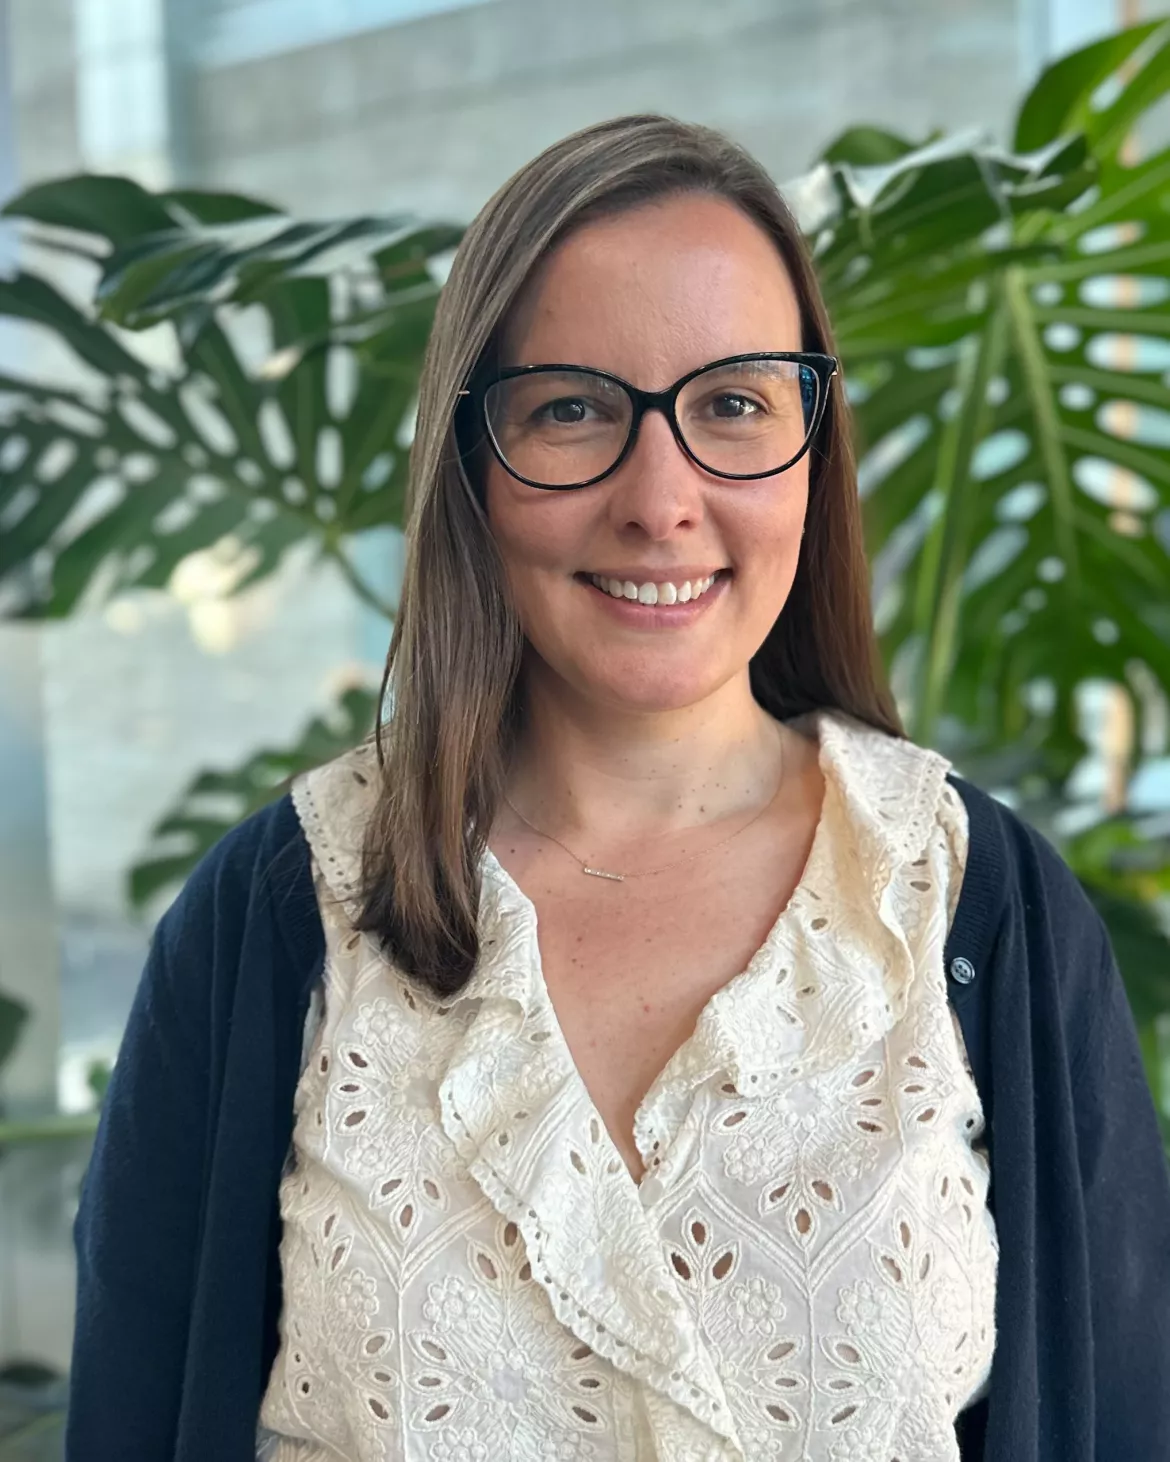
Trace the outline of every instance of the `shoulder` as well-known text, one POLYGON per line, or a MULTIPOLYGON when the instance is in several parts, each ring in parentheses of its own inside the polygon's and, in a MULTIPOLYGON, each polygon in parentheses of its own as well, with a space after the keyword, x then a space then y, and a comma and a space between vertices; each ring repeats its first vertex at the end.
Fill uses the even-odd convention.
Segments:
POLYGON ((976 970, 976 981, 965 990, 950 992, 962 1012, 981 984, 992 1004, 987 1016, 994 1020, 997 1010, 1012 1023, 1027 1017, 1033 1025, 1060 1022, 1072 1053, 1083 1050, 1103 1010, 1116 1001, 1121 984, 1107 929, 1088 892, 1048 837, 1021 816, 965 779, 952 774, 947 778, 966 805, 970 827, 969 852, 958 905, 947 942, 948 967, 953 956, 962 955, 976 970))
POLYGON ((356 746, 294 778, 289 793, 323 892, 354 920, 362 911, 363 849, 370 820, 375 814, 383 779, 373 732, 356 746))
POLYGON ((240 821, 205 853, 155 927, 118 1060, 134 1066, 138 1053, 155 1048, 177 1084, 190 1092, 221 1084, 232 1031, 252 1047, 254 1061, 261 1047, 286 1068, 294 1059, 309 994, 324 959, 324 933, 316 901, 309 851, 292 802, 286 794, 240 821))
POLYGON ((287 793, 251 814, 228 831, 201 857, 156 928, 155 941, 174 947, 192 940, 204 944, 238 939, 246 927, 261 917, 274 917, 278 924, 286 921, 297 931, 309 925, 315 909, 309 850, 291 795, 287 793))
POLYGON ((956 772, 949 758, 906 737, 895 736, 838 711, 818 718, 823 748, 856 809, 871 820, 880 818, 890 839, 899 838, 908 856, 916 856, 933 826, 942 820, 957 850, 965 846, 960 903, 962 917, 993 931, 1005 917, 1070 919, 1079 935, 1090 929, 1099 936, 1104 927, 1081 883, 1050 840, 1016 812, 956 772))
POLYGON ((1002 914, 1010 914, 1015 903, 1017 915, 1076 920, 1081 934, 1087 927, 1102 936, 1105 928, 1083 885, 1050 839, 1012 809, 972 783, 952 772, 946 781, 962 799, 967 812, 969 835, 968 864, 964 881, 964 895, 986 907, 995 907, 1002 914))

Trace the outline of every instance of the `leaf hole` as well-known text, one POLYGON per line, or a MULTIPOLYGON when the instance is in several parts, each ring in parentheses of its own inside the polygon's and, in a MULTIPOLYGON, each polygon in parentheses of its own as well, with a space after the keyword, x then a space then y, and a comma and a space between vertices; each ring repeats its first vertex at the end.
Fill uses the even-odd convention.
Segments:
POLYGON ((715 1263, 712 1269, 713 1277, 717 1280, 721 1281, 727 1277, 734 1265, 734 1251, 728 1250, 715 1263))

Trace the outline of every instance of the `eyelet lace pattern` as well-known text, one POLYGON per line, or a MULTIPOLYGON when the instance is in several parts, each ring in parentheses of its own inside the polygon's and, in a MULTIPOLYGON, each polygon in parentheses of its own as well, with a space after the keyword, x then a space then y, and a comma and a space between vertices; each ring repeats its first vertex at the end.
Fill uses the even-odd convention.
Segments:
POLYGON ((985 1387, 993 1351, 997 1242, 988 1207, 982 1112, 947 998, 942 956, 967 854, 966 814, 941 757, 832 711, 802 717, 817 738, 826 784, 823 812, 802 882, 746 969, 717 992, 645 1097, 634 1125, 648 1174, 636 1185, 589 1098, 561 1033, 540 971, 535 908, 490 852, 484 855, 480 961, 466 989, 443 1001, 403 977, 352 923, 362 828, 379 774, 369 743, 296 781, 292 795, 312 850, 327 947, 323 1008, 296 1093, 293 1154, 281 1187, 285 1300, 280 1349, 263 1402, 258 1455, 268 1462, 538 1462, 958 1462, 953 1419, 985 1387))

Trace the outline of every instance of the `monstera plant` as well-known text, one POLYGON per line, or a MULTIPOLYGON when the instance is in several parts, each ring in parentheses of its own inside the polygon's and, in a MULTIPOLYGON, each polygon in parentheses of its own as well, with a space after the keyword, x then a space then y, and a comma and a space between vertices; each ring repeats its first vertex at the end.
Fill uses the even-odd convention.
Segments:
MULTIPOLYGON (((1077 700, 1088 681, 1113 683, 1133 705, 1138 757, 1170 689, 1170 150, 1143 151, 1143 120, 1170 91, 1170 26, 1153 24, 1130 29, 1058 61, 1024 98, 1009 146, 974 137, 907 139, 867 126, 845 132, 788 191, 806 229, 831 308, 856 419, 878 631, 913 737, 944 749, 967 776, 1013 792, 1022 811, 1056 839, 1110 925, 1153 1071, 1154 1016, 1170 1007, 1170 951, 1156 909, 1170 894, 1170 845, 1125 809, 1070 838, 1060 830, 1071 774, 1085 756, 1077 700)), ((356 595, 391 618, 393 608, 362 575, 354 545, 366 530, 401 524, 409 438, 421 354, 457 227, 396 217, 301 223, 254 199, 185 189, 151 193, 124 178, 79 176, 33 187, 7 205, 35 242, 86 260, 93 288, 80 304, 40 272, 0 281, 0 312, 47 328, 77 364, 75 380, 2 379, 7 418, 0 450, 0 611, 15 619, 48 619, 130 588, 164 589, 187 554, 213 546, 231 549, 238 593, 274 571, 291 546, 307 541, 338 566, 356 595)), ((203 773, 156 828, 157 843, 129 878, 135 902, 176 881, 230 824, 273 796, 292 773, 350 744, 373 724, 375 696, 354 689, 337 711, 238 768, 203 773)))

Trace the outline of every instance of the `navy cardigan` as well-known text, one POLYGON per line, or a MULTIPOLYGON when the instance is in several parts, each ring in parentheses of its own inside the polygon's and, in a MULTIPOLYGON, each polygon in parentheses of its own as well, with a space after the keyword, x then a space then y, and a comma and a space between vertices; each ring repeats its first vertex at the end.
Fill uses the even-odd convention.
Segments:
MULTIPOLYGON (((280 1297, 278 1184, 289 1149, 307 1003, 322 972, 324 945, 305 840, 288 794, 228 833, 200 862, 155 932, 105 1105, 75 1227, 78 1291, 67 1451, 68 1462, 253 1462, 259 1404, 277 1347, 280 1297)), ((958 1419, 963 1462, 1170 1462, 1170 1182, 1130 1013, 1104 926, 1068 867, 1040 834, 988 795, 952 774, 969 813, 970 841, 963 886, 943 959, 986 1116, 991 1168, 990 1198, 1000 1244, 996 1347, 988 1394, 958 1419)))

